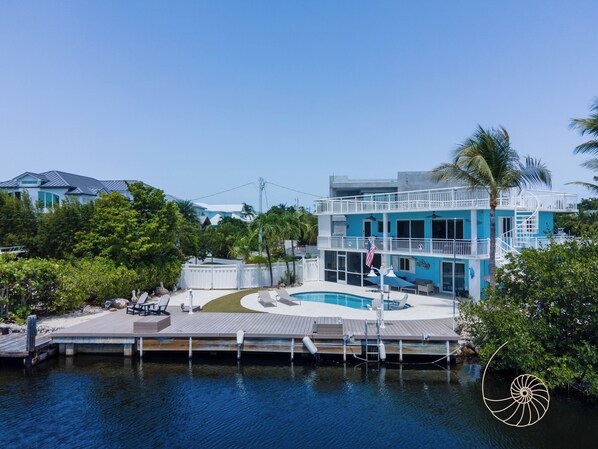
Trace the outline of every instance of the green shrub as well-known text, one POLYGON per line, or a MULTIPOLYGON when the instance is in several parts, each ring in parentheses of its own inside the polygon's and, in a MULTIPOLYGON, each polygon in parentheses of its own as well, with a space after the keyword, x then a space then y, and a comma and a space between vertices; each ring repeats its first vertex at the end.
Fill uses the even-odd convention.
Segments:
POLYGON ((554 243, 542 249, 524 249, 517 257, 511 257, 509 263, 497 271, 497 288, 488 290, 487 298, 475 304, 465 301, 460 306, 462 320, 475 343, 480 345, 480 357, 485 363, 504 342, 509 342, 508 350, 500 351, 493 361, 493 368, 524 372, 538 376, 551 388, 575 388, 586 396, 598 397, 598 275, 598 253, 597 234, 592 239, 571 241, 561 244, 554 243))
POLYGON ((155 264, 142 265, 135 268, 137 279, 138 288, 147 291, 151 291, 162 283, 163 283, 164 287, 170 289, 178 283, 181 273, 181 263, 177 260, 170 260, 172 261, 155 264))
POLYGON ((26 317, 33 309, 48 310, 52 309, 51 305, 55 300, 59 274, 63 268, 64 262, 41 259, 19 259, 0 257, 0 294, 4 305, 3 315, 9 317, 26 317))
POLYGON ((250 264, 267 264, 268 262, 267 257, 263 256, 255 255, 256 256, 251 256, 248 262, 250 264))
POLYGON ((136 272, 123 266, 116 266, 111 260, 103 258, 77 260, 65 267, 61 277, 61 283, 56 308, 62 310, 66 310, 78 307, 86 302, 93 302, 98 305, 102 305, 106 300, 118 297, 129 297, 132 290, 138 288, 138 276, 136 272))

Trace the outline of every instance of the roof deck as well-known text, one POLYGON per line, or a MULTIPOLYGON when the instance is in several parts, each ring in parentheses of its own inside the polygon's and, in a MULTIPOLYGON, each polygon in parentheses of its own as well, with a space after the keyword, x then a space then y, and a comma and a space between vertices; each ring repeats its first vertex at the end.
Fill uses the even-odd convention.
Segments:
MULTIPOLYGON (((396 212, 485 209, 489 209, 489 194, 484 190, 471 190, 466 187, 458 187, 389 193, 371 194, 356 196, 320 199, 315 202, 317 215, 350 214, 396 212)), ((498 209, 512 209, 543 210, 555 212, 575 212, 577 205, 577 195, 568 193, 548 191, 510 189, 499 196, 498 209)))

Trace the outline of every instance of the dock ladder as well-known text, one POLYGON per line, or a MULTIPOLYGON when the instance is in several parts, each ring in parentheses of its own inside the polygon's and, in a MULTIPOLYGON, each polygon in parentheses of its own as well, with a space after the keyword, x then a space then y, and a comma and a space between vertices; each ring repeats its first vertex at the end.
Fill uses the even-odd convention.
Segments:
POLYGON ((379 324, 378 321, 371 321, 365 320, 365 354, 366 362, 373 362, 380 363, 379 344, 381 340, 379 324), (375 329, 374 333, 372 333, 372 325, 375 329))

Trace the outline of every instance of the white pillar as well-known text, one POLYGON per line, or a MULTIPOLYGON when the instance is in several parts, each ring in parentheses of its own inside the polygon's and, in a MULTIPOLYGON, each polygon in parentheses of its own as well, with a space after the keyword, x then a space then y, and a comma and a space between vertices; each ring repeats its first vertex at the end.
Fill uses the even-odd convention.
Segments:
POLYGON ((481 296, 481 264, 479 259, 469 259, 469 273, 465 273, 469 278, 469 292, 471 296, 475 302, 479 301, 481 296), (473 270, 473 279, 471 276, 471 270, 473 270))
POLYGON ((390 255, 386 253, 390 251, 390 247, 388 239, 388 213, 384 211, 382 221, 383 219, 383 249, 386 254, 383 254, 382 259, 383 264, 387 267, 390 266, 390 255))
POLYGON ((471 239, 471 255, 476 257, 477 253, 477 210, 473 208, 470 212, 471 239))

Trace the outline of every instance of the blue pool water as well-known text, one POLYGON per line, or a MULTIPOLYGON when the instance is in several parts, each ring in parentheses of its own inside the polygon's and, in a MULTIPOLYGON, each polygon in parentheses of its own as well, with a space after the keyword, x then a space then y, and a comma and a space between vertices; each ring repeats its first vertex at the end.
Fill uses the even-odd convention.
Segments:
POLYGON ((297 298, 302 301, 323 303, 343 306, 358 309, 370 308, 372 300, 368 298, 343 293, 329 292, 304 292, 302 293, 297 293, 290 295, 297 298))

